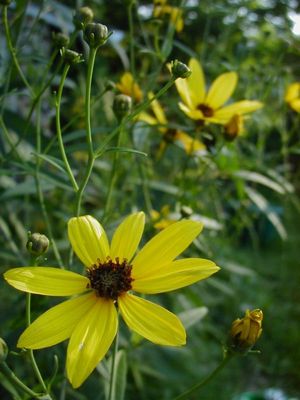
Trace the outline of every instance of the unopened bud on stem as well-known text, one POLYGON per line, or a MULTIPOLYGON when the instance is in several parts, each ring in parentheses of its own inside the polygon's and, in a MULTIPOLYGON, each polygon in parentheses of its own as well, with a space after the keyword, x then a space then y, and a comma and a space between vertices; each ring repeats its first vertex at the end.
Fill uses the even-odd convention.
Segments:
POLYGON ((131 97, 128 96, 123 94, 119 94, 115 96, 113 104, 113 110, 118 119, 121 119, 127 115, 131 111, 132 105, 132 101, 131 97))
POLYGON ((88 44, 91 48, 97 48, 105 43, 109 37, 108 30, 107 26, 103 25, 99 23, 89 23, 85 26, 84 33, 84 39, 88 44))
POLYGON ((30 254, 35 256, 39 256, 43 254, 48 251, 49 245, 49 239, 44 235, 39 233, 35 233, 31 234, 31 232, 28 232, 28 240, 26 246, 27 249, 30 254))
POLYGON ((184 79, 190 76, 192 72, 190 68, 185 64, 177 60, 175 60, 171 62, 171 71, 175 79, 179 78, 183 78, 184 79))
POLYGON ((73 22, 77 30, 81 30, 84 29, 85 25, 93 21, 94 15, 94 14, 91 8, 87 7, 80 7, 76 12, 73 18, 73 22))

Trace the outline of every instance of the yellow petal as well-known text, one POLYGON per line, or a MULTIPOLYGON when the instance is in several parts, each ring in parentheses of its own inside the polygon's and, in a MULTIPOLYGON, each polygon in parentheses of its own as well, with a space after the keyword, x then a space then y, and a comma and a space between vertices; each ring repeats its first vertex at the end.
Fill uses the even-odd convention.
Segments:
POLYGON ((143 212, 139 212, 131 215, 126 218, 119 226, 116 230, 113 237, 111 245, 111 258, 114 259, 117 257, 122 261, 124 259, 131 260, 135 253, 139 244, 141 237, 143 233, 145 221, 145 216, 143 212))
POLYGON ((186 79, 178 78, 177 80, 176 78, 175 84, 179 94, 182 100, 185 104, 187 106, 190 108, 193 108, 193 104, 190 93, 190 90, 187 82, 186 79))
POLYGON ((296 99, 294 100, 289 103, 291 108, 297 112, 299 113, 300 111, 300 99, 296 99))
POLYGON ((68 300, 48 310, 34 321, 22 334, 19 339, 17 346, 32 349, 39 349, 51 346, 63 341, 70 337, 75 327, 93 305, 95 301, 95 296, 92 292, 91 293, 68 300))
POLYGON ((9 270, 4 274, 4 277, 10 285, 19 290, 30 293, 53 296, 68 296, 81 293, 85 291, 89 282, 88 278, 73 272, 51 267, 22 267, 9 270))
POLYGON ((210 88, 206 98, 205 103, 206 104, 215 110, 221 106, 229 99, 233 92, 236 86, 238 77, 235 72, 228 72, 221 75, 215 79, 210 88))
MULTIPOLYGON (((151 107, 156 118, 159 124, 165 125, 167 124, 167 120, 163 109, 158 101, 158 100, 154 99, 156 100, 152 100, 151 105, 151 107)), ((149 100, 150 99, 154 97, 154 95, 151 91, 148 95, 149 100)))
POLYGON ((189 68, 191 69, 192 73, 187 79, 189 89, 193 104, 196 105, 200 104, 204 102, 206 92, 205 83, 205 79, 203 71, 201 65, 196 59, 192 58, 189 62, 189 68))
POLYGON ((141 121, 145 122, 151 125, 158 125, 159 123, 156 119, 149 114, 145 112, 140 112, 142 113, 139 113, 137 118, 140 122, 141 121))
POLYGON ((191 154, 196 153, 200 151, 202 151, 206 149, 206 147, 203 143, 198 140, 193 138, 184 132, 180 131, 176 131, 175 138, 174 136, 175 141, 179 141, 182 145, 187 154, 191 154))
POLYGON ((109 251, 109 246, 106 234, 100 223, 96 219, 88 215, 79 217, 71 218, 68 223, 68 229, 69 239, 72 245, 74 251, 85 266, 89 267, 97 262, 99 258, 103 263, 110 254, 109 251))
POLYGON ((169 263, 185 250, 199 234, 203 228, 203 224, 199 222, 188 220, 182 220, 171 225, 152 238, 141 250, 132 262, 133 267, 132 274, 134 279, 141 279, 147 276, 151 277, 155 270, 159 270, 164 265, 169 263))
POLYGON ((152 294, 166 292, 178 289, 187 286, 196 282, 207 278, 211 275, 217 272, 220 268, 215 265, 215 263, 209 260, 197 258, 191 258, 189 259, 184 259, 175 261, 162 267, 149 276, 142 279, 134 280, 133 282, 132 289, 141 293, 152 294))
POLYGON ((181 322, 177 316, 160 306, 141 298, 128 294, 119 297, 118 302, 121 314, 127 324, 131 329, 152 342, 157 344, 173 346, 180 346, 186 344, 186 335, 185 330, 181 322))
POLYGON ((194 108, 190 108, 186 106, 186 105, 180 102, 181 103, 178 103, 180 109, 190 118, 194 120, 199 120, 204 119, 204 117, 203 113, 199 110, 194 108))
POLYGON ((290 84, 287 89, 285 95, 285 101, 289 103, 290 102, 300 97, 300 82, 295 82, 291 84, 290 84))
POLYGON ((263 107, 263 103, 256 101, 243 100, 243 101, 236 102, 227 106, 221 108, 214 113, 214 117, 223 123, 227 123, 235 114, 240 115, 242 115, 253 112, 263 107))
POLYGON ((107 352, 116 334, 118 326, 117 313, 113 301, 108 300, 98 297, 93 306, 77 325, 74 330, 70 339, 67 352, 67 375, 73 387, 77 389, 91 373, 107 352))

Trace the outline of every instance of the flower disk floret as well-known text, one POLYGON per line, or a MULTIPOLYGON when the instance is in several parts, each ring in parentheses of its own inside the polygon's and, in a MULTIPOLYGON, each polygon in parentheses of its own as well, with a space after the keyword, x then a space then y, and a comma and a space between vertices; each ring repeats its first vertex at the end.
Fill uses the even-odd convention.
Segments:
POLYGON ((130 293, 134 291, 145 294, 152 294, 171 291, 191 284, 208 277, 219 270, 215 263, 206 259, 190 258, 175 260, 177 256, 185 250, 202 230, 202 224, 191 220, 182 220, 173 224, 155 236, 135 255, 143 232, 145 219, 143 211, 127 216, 116 230, 110 245, 104 230, 99 222, 91 216, 83 216, 70 219, 68 226, 69 238, 74 251, 87 269, 86 277, 60 268, 42 267, 25 267, 11 269, 3 275, 10 285, 24 292, 54 296, 75 296, 53 307, 40 316, 23 332, 18 342, 18 347, 36 349, 49 347, 69 338, 67 354, 67 375, 74 388, 79 387, 91 373, 107 352, 117 332, 118 324, 116 305, 129 328, 156 344, 172 346, 183 346, 186 341, 185 329, 177 316, 160 306, 130 293))

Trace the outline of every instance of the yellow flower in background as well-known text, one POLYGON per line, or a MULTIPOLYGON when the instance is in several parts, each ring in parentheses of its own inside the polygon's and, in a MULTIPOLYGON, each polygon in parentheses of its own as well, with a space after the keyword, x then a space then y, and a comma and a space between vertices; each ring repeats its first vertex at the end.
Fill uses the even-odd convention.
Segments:
POLYGON ((170 207, 169 205, 165 205, 161 208, 160 212, 156 210, 151 210, 151 217, 153 224, 154 228, 161 230, 166 228, 176 222, 178 220, 170 218, 170 207))
POLYGON ((134 101, 139 102, 143 99, 143 94, 141 89, 137 83, 135 82, 133 77, 131 73, 130 72, 126 72, 120 77, 120 82, 116 84, 117 89, 123 94, 130 96, 134 101))
POLYGON ((292 109, 297 112, 300 113, 300 82, 296 82, 291 84, 290 84, 287 89, 285 95, 285 100, 292 109))
MULTIPOLYGON (((160 153, 163 151, 168 143, 176 143, 180 146, 185 150, 187 154, 191 154, 196 153, 200 151, 204 151, 206 148, 204 144, 198 140, 193 138, 186 133, 178 129, 168 128, 168 122, 164 111, 160 104, 157 100, 153 100, 151 104, 153 115, 145 112, 141 112, 138 116, 137 119, 145 122, 149 124, 154 126, 158 126, 158 130, 162 135, 163 142, 161 144, 160 149, 160 153)), ((153 97, 153 93, 149 93, 149 98, 153 97)))
POLYGON ((156 235, 135 255, 143 232, 145 219, 143 211, 127 216, 115 231, 110 246, 105 232, 100 223, 90 215, 70 219, 68 225, 68 234, 73 249, 86 268, 86 277, 70 271, 49 267, 24 267, 11 269, 3 275, 10 285, 22 291, 36 294, 54 296, 75 296, 51 308, 35 320, 21 335, 18 342, 18 347, 36 349, 52 346, 69 338, 67 353, 67 375, 74 389, 79 387, 91 373, 107 352, 118 330, 117 305, 121 315, 130 329, 156 344, 171 346, 180 346, 186 343, 186 332, 178 317, 160 306, 131 293, 135 291, 144 294, 152 294, 172 291, 206 278, 220 269, 211 261, 198 258, 174 259, 188 247, 201 231, 203 227, 201 223, 188 220, 182 220, 170 226, 156 235))
POLYGON ((230 72, 224 73, 215 79, 207 93, 204 74, 201 65, 196 59, 192 58, 189 62, 189 67, 192 71, 191 75, 185 79, 178 78, 175 82, 177 89, 182 100, 179 104, 180 109, 190 118, 197 121, 220 124, 224 125, 228 123, 234 115, 243 115, 259 109, 263 106, 263 102, 244 100, 225 106, 223 105, 228 101, 235 89, 238 79, 238 75, 234 72, 230 72))
POLYGON ((249 350, 256 342, 259 338, 262 332, 262 327, 263 313, 260 309, 256 309, 251 311, 247 310, 244 317, 241 319, 237 319, 233 322, 230 333, 232 346, 231 346, 233 350, 242 351, 249 350))
POLYGON ((167 0, 154 0, 154 4, 153 15, 156 18, 164 17, 165 16, 169 16, 171 21, 175 26, 175 28, 177 32, 181 32, 182 31, 184 26, 184 22, 182 14, 183 14, 181 9, 177 7, 175 7, 168 5, 167 0))

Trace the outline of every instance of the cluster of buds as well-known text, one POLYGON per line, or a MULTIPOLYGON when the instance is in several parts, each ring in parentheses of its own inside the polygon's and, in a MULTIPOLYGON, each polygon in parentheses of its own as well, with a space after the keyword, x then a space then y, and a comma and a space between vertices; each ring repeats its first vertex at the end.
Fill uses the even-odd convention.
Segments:
POLYGON ((261 335, 262 331, 262 327, 263 313, 261 309, 256 309, 251 311, 246 309, 245 317, 236 319, 232 324, 230 332, 230 336, 228 342, 228 350, 234 353, 247 353, 254 345, 257 341, 261 335))

